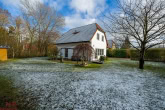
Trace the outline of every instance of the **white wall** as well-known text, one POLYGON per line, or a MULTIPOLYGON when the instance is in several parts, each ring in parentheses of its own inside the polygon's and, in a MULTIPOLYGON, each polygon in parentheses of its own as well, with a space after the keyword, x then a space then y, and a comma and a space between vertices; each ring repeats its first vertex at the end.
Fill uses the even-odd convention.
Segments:
MULTIPOLYGON (((95 49, 93 50, 100 49, 104 49, 104 56, 106 56, 107 43, 104 33, 98 30, 97 30, 92 40, 91 41, 91 46, 95 49), (97 34, 98 32, 100 36, 99 37, 99 41, 97 38, 97 34), (102 40, 102 36, 104 36, 104 43, 102 40)), ((93 60, 98 60, 100 58, 100 56, 98 56, 98 59, 95 59, 95 56, 92 57, 93 60)))

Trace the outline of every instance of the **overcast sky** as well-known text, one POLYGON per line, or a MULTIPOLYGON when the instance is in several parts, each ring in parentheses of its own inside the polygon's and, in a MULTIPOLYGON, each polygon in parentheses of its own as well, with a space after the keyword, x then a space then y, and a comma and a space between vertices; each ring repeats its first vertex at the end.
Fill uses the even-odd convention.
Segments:
MULTIPOLYGON (((45 3, 45 4, 55 8, 57 10, 65 17, 66 26, 65 27, 65 31, 69 30, 68 29, 84 25, 96 22, 99 24, 100 23, 99 18, 100 17, 102 13, 106 13, 107 10, 115 10, 116 6, 116 4, 115 0, 29 0, 32 2, 37 1, 41 1, 39 2, 45 3)), ((12 15, 13 16, 18 16, 20 15, 19 8, 19 4, 20 4, 19 0, 0 0, 0 7, 4 9, 7 9, 12 15)))

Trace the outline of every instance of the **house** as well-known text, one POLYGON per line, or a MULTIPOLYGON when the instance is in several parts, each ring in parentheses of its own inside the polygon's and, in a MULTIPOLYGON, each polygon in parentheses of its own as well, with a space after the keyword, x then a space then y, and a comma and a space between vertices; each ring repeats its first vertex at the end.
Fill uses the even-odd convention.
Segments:
POLYGON ((113 40, 108 40, 108 48, 111 49, 116 49, 116 45, 113 40))
POLYGON ((90 44, 93 48, 94 49, 94 53, 90 59, 92 61, 99 60, 100 56, 106 56, 106 49, 108 45, 108 44, 105 32, 104 31, 97 23, 92 23, 94 24, 91 24, 75 28, 72 29, 62 35, 56 42, 56 44, 60 52, 63 57, 64 58, 71 59, 73 55, 73 51, 75 47, 79 44, 86 43, 90 44))
POLYGON ((7 51, 8 47, 6 46, 0 46, 0 61, 6 61, 8 59, 7 55, 7 51))

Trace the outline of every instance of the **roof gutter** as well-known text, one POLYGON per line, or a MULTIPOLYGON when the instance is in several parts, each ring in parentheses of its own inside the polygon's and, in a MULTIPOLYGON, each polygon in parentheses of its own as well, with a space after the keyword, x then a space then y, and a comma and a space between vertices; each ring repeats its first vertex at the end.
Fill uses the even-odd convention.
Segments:
POLYGON ((82 41, 80 42, 74 42, 62 43, 55 43, 55 45, 67 44, 80 43, 90 43, 90 41, 82 41))

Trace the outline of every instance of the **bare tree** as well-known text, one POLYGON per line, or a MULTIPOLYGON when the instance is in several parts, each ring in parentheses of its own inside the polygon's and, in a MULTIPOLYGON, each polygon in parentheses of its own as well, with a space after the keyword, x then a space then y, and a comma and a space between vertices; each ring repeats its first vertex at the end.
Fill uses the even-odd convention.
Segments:
POLYGON ((64 26, 64 20, 63 16, 58 13, 54 8, 48 6, 40 2, 34 2, 33 4, 31 3, 27 0, 22 0, 22 12, 24 16, 24 18, 26 22, 27 29, 28 29, 31 41, 31 43, 33 42, 34 38, 36 38, 38 43, 38 48, 39 52, 44 54, 47 55, 48 46, 51 41, 52 37, 54 37, 56 38, 59 30, 64 26), (56 33, 57 34, 52 34, 52 33, 56 33))
POLYGON ((90 60, 91 57, 93 53, 93 48, 91 47, 92 46, 86 43, 84 43, 77 45, 74 49, 73 56, 77 57, 78 58, 76 59, 81 58, 82 62, 82 65, 85 65, 84 61, 90 60))
POLYGON ((8 24, 9 24, 9 16, 11 16, 9 12, 6 10, 4 10, 0 8, 0 27, 2 27, 8 24))
POLYGON ((127 49, 131 48, 129 37, 125 37, 125 39, 121 47, 123 49, 127 49))
POLYGON ((23 28, 24 24, 23 26, 23 21, 21 17, 19 16, 15 18, 15 39, 17 40, 15 45, 17 46, 17 50, 16 48, 17 52, 16 50, 17 56, 21 56, 21 54, 23 50, 23 34, 22 36, 23 32, 23 28))
POLYGON ((114 40, 115 46, 118 50, 119 49, 121 48, 124 42, 124 39, 119 39, 118 37, 114 37, 113 42, 114 40))
POLYGON ((165 33, 165 0, 122 0, 120 1, 118 0, 119 6, 117 11, 112 13, 113 12, 109 12, 109 13, 104 15, 104 21, 105 26, 110 34, 120 38, 127 37, 129 37, 131 46, 139 51, 139 68, 142 69, 144 68, 144 56, 146 51, 150 48, 163 43, 163 41, 165 33))

